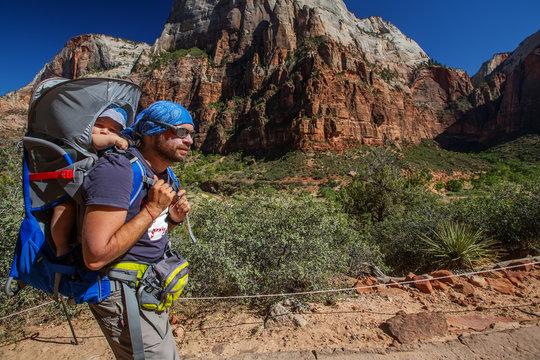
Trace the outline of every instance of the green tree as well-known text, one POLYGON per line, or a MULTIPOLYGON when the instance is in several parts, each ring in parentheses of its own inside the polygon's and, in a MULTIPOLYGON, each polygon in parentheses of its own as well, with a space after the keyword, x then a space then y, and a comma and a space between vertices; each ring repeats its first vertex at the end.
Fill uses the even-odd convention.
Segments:
POLYGON ((339 198, 343 204, 346 211, 359 217, 368 216, 373 222, 379 222, 383 220, 391 213, 407 206, 413 201, 415 194, 415 189, 402 174, 402 165, 399 159, 395 153, 389 149, 385 149, 373 148, 365 158, 365 162, 360 168, 352 183, 342 189, 339 198))

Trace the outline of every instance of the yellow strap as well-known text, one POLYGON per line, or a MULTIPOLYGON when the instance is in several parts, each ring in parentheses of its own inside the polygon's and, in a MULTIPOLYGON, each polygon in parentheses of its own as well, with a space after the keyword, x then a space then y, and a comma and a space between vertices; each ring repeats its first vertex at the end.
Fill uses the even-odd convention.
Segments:
POLYGON ((121 261, 111 266, 109 271, 113 270, 117 270, 129 272, 133 273, 134 276, 135 274, 135 270, 137 273, 136 278, 141 279, 146 271, 149 265, 145 264, 137 263, 138 262, 121 261))

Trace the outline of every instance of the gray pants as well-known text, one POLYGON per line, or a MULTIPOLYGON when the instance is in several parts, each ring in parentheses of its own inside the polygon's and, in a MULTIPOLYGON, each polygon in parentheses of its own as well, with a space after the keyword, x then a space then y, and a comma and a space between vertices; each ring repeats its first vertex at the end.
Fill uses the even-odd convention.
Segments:
MULTIPOLYGON (((127 318, 127 314, 125 310, 125 301, 123 298, 122 290, 114 290, 105 300, 98 304, 90 304, 89 307, 102 330, 114 354, 117 359, 133 359, 133 353, 127 318)), ((140 309, 140 321, 144 346, 145 359, 171 359, 180 360, 176 347, 176 342, 171 329, 168 319, 168 310, 159 314, 155 312, 140 309)))

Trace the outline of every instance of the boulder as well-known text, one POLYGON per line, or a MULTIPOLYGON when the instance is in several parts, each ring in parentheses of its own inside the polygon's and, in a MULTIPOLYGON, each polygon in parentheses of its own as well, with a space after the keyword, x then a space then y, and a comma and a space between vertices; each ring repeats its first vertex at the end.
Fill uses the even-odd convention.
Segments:
POLYGON ((526 280, 525 279, 527 275, 526 272, 522 271, 509 271, 507 272, 507 276, 508 278, 512 277, 515 278, 520 281, 526 280))
POLYGON ((401 344, 408 344, 416 342, 419 340, 428 340, 436 336, 445 336, 448 332, 448 326, 444 315, 440 313, 424 312, 423 313, 413 314, 399 314, 390 319, 385 323, 390 335, 397 339, 401 344))
POLYGON ((424 275, 420 275, 422 276, 416 276, 411 280, 415 281, 414 286, 422 292, 427 293, 432 293, 433 289, 433 288, 429 280, 429 277, 424 275))
POLYGON ((445 277, 437 280, 441 282, 446 283, 452 286, 456 283, 455 282, 454 278, 449 278, 446 276, 451 276, 454 274, 450 271, 446 270, 438 270, 428 274, 434 278, 436 278, 445 277))
POLYGON ((369 293, 374 292, 376 288, 372 287, 369 287, 375 285, 377 282, 377 280, 373 278, 368 278, 359 281, 354 285, 356 292, 360 294, 363 293, 369 293))
POLYGON ((497 291, 504 294, 511 295, 515 293, 515 286, 508 279, 504 278, 493 279, 491 278, 487 278, 488 285, 492 288, 497 291))
POLYGON ((467 282, 462 282, 464 283, 457 284, 454 288, 462 293, 467 296, 472 296, 475 294, 475 290, 474 286, 467 282))
POLYGON ((530 271, 533 269, 533 265, 530 260, 522 260, 514 262, 513 262, 507 265, 510 267, 513 266, 518 266, 516 267, 511 270, 518 271, 530 271))
POLYGON ((468 280, 468 282, 475 286, 483 289, 487 289, 488 288, 488 284, 485 278, 476 275, 472 275, 468 280))
POLYGON ((292 307, 294 311, 308 312, 303 306, 297 307, 299 306, 297 301, 287 299, 271 306, 268 313, 264 323, 264 328, 272 328, 276 326, 289 326, 302 327, 308 324, 307 323, 303 316, 299 314, 294 314, 285 307, 292 307))
POLYGON ((432 284, 433 289, 438 290, 446 291, 449 287, 449 286, 442 282, 438 280, 430 280, 431 286, 432 284))
POLYGON ((396 281, 392 279, 386 283, 388 288, 402 288, 403 286, 396 281))
POLYGON ((405 282, 412 281, 413 279, 416 275, 414 273, 410 272, 405 278, 404 280, 405 282))

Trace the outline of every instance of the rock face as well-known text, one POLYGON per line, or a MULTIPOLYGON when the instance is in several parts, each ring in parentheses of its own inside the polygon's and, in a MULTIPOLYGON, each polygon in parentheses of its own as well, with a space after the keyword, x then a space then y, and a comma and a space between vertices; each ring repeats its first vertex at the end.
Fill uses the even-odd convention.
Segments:
POLYGON ((417 143, 424 138, 435 138, 447 145, 463 142, 485 143, 520 132, 538 129, 538 71, 538 34, 533 35, 511 54, 498 55, 475 76, 478 86, 474 88, 468 75, 463 71, 444 67, 432 62, 420 47, 391 24, 378 17, 356 19, 341 0, 176 0, 160 37, 152 47, 102 35, 84 35, 73 38, 55 58, 40 72, 29 86, 0 98, 0 113, 22 117, 32 87, 39 80, 53 76, 76 78, 83 76, 129 76, 143 87, 142 107, 156 100, 171 100, 185 105, 194 116, 200 133, 194 147, 207 151, 226 152, 241 150, 269 152, 276 150, 300 149, 305 150, 340 149, 356 144, 381 145, 393 142, 417 143))
MULTIPOLYGON (((468 97, 471 107, 465 111, 458 117, 456 122, 437 138, 442 143, 448 145, 456 144, 489 145, 526 133, 532 132, 536 133, 540 132, 540 77, 540 30, 525 40, 497 66, 487 74, 468 97)), ((476 74, 476 81, 480 81, 476 74)))
POLYGON ((234 0, 227 1, 209 0, 205 1, 187 0, 176 0, 161 36, 155 44, 157 50, 173 51, 177 49, 196 47, 203 49, 210 49, 215 62, 220 62, 224 56, 231 56, 234 61, 253 51, 265 56, 270 63, 277 64, 285 59, 288 53, 295 50, 303 40, 323 36, 334 42, 360 50, 372 62, 378 62, 414 65, 419 61, 429 59, 424 51, 413 41, 404 36, 396 27, 378 17, 358 19, 347 9, 343 1, 317 0, 234 0))
POLYGON ((481 82, 485 81, 485 78, 492 74, 508 57, 511 54, 507 52, 505 53, 499 53, 494 55, 490 60, 483 63, 479 71, 475 75, 471 77, 471 82, 476 86, 480 84, 481 82))
POLYGON ((157 68, 137 67, 137 79, 143 86, 145 95, 142 100, 145 105, 162 97, 185 104, 196 115, 201 133, 197 146, 209 151, 268 150, 281 148, 318 149, 340 149, 358 143, 381 145, 388 141, 415 142, 423 138, 432 138, 444 130, 453 119, 441 119, 437 111, 463 88, 469 88, 468 79, 457 87, 441 78, 445 76, 460 78, 461 74, 437 74, 430 74, 425 52, 413 41, 404 36, 397 28, 378 17, 358 20, 346 8, 342 1, 309 0, 239 1, 208 1, 176 0, 162 35, 154 46, 154 54, 176 51, 178 58, 157 68), (412 70, 421 68, 426 71, 412 85, 409 76, 412 70), (180 56, 179 49, 194 49, 205 49, 205 55, 194 56, 193 52, 180 56), (430 77, 435 78, 436 89, 425 89, 431 86, 430 77), (415 101, 414 94, 419 93, 419 100, 415 101), (411 85, 419 89, 414 93, 411 85), (431 94, 436 103, 431 104, 431 94))
POLYGON ((9 93, 0 98, 0 112, 3 120, 12 120, 7 123, 17 127, 24 126, 31 94, 35 86, 44 79, 55 77, 75 78, 95 76, 117 78, 129 76, 135 63, 144 51, 150 51, 150 45, 112 37, 104 35, 89 34, 73 37, 63 48, 34 78, 31 83, 20 89, 9 93))
POLYGON ((87 77, 97 73, 101 76, 105 77, 118 78, 130 75, 133 66, 144 50, 149 51, 150 45, 143 43, 137 43, 127 40, 112 37, 104 35, 88 34, 78 36, 71 39, 54 59, 45 66, 41 73, 39 81, 55 76, 59 76, 67 78, 74 78, 87 77))

